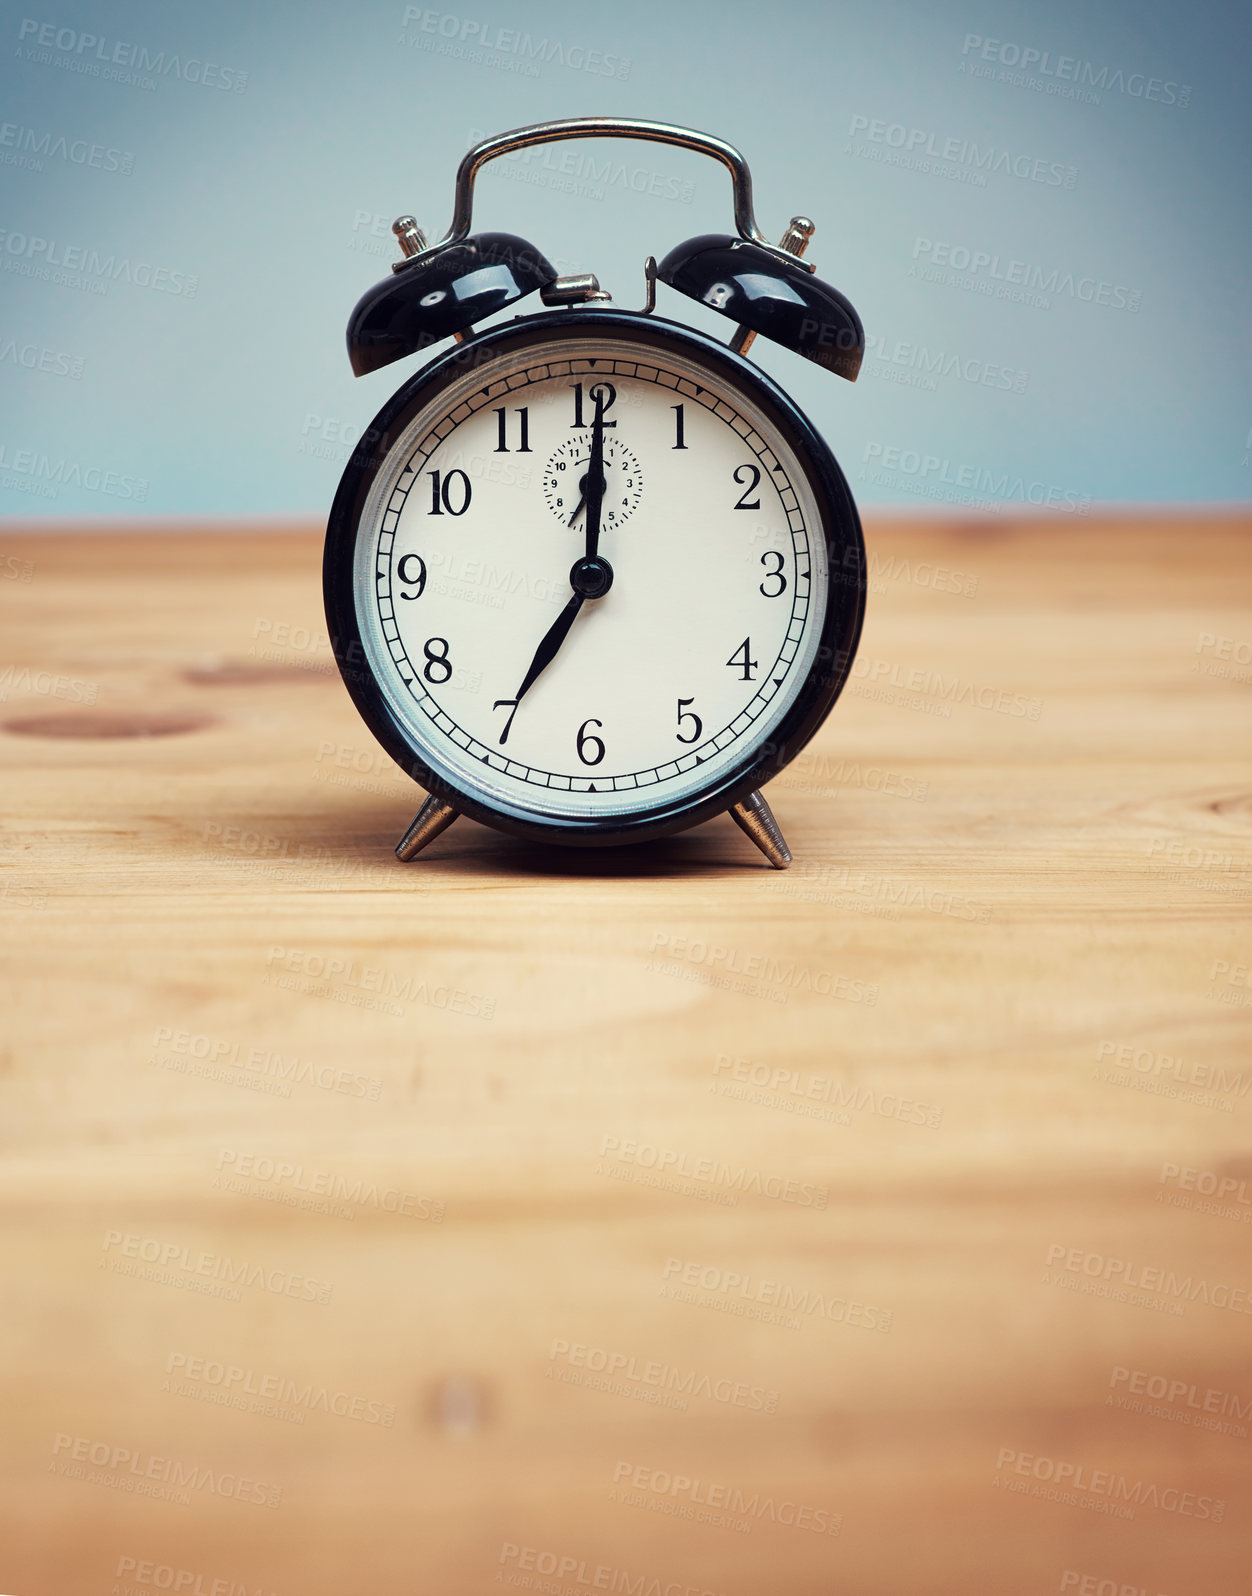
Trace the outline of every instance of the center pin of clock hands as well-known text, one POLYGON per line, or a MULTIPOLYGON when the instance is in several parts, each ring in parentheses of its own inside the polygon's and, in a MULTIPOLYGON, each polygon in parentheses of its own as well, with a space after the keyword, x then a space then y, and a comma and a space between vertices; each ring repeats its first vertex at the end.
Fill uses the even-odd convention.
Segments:
POLYGON ((571 527, 579 513, 586 509, 586 546, 584 556, 575 562, 570 571, 572 597, 540 642, 526 674, 513 700, 495 700, 493 709, 512 704, 512 709, 499 743, 506 743, 518 706, 535 681, 555 658, 585 601, 603 597, 612 585, 613 571, 609 562, 598 554, 603 500, 607 484, 604 472, 603 443, 605 390, 597 387, 590 392, 595 404, 590 458, 587 471, 580 483, 582 496, 568 523, 571 527))

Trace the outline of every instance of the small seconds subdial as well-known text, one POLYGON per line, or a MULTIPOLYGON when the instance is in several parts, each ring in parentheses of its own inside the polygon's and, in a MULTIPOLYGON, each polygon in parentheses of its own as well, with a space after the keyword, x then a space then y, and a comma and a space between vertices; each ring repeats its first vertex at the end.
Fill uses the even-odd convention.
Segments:
MULTIPOLYGON (((588 437, 569 439, 555 451, 544 468, 543 477, 544 496, 550 510, 563 523, 570 524, 585 496, 584 480, 589 470, 591 445, 588 437)), ((642 495, 642 473, 637 458, 627 446, 606 435, 603 444, 605 488, 602 504, 602 527, 607 530, 622 525, 639 505, 642 495)))

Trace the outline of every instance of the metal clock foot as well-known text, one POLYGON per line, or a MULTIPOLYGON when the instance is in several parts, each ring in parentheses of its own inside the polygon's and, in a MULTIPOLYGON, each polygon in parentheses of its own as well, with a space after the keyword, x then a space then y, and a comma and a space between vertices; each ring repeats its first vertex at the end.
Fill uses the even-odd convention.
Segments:
POLYGON ((426 800, 416 817, 395 849, 396 857, 403 862, 410 862, 432 841, 458 817, 458 812, 454 807, 431 795, 426 800))
POLYGON ((729 814, 776 869, 786 869, 792 861, 792 856, 769 805, 759 790, 751 792, 744 801, 731 807, 729 814))

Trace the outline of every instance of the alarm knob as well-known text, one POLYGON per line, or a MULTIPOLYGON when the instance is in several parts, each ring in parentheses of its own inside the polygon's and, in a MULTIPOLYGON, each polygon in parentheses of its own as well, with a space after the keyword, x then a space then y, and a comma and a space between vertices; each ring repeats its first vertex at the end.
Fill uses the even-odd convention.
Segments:
MULTIPOLYGON (((424 251, 427 247, 426 237, 419 227, 414 217, 406 214, 398 218, 392 225, 392 231, 396 236, 403 256, 408 259, 424 251)), ((398 265, 393 265, 393 271, 398 270, 398 265)))
POLYGON ((596 274, 591 273, 561 276, 541 289, 541 298, 544 304, 550 306, 573 306, 589 302, 610 300, 612 296, 600 287, 596 274))

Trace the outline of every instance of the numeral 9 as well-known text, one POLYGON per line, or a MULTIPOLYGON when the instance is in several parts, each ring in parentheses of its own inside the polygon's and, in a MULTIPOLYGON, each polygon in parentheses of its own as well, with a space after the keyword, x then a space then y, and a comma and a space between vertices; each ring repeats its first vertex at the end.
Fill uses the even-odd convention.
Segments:
POLYGON ((414 586, 416 591, 400 593, 401 599, 414 600, 422 596, 427 580, 427 568, 421 556, 414 553, 407 553, 397 562, 396 573, 400 582, 406 586, 414 586), (418 569, 416 576, 407 574, 405 568, 415 561, 418 569))

